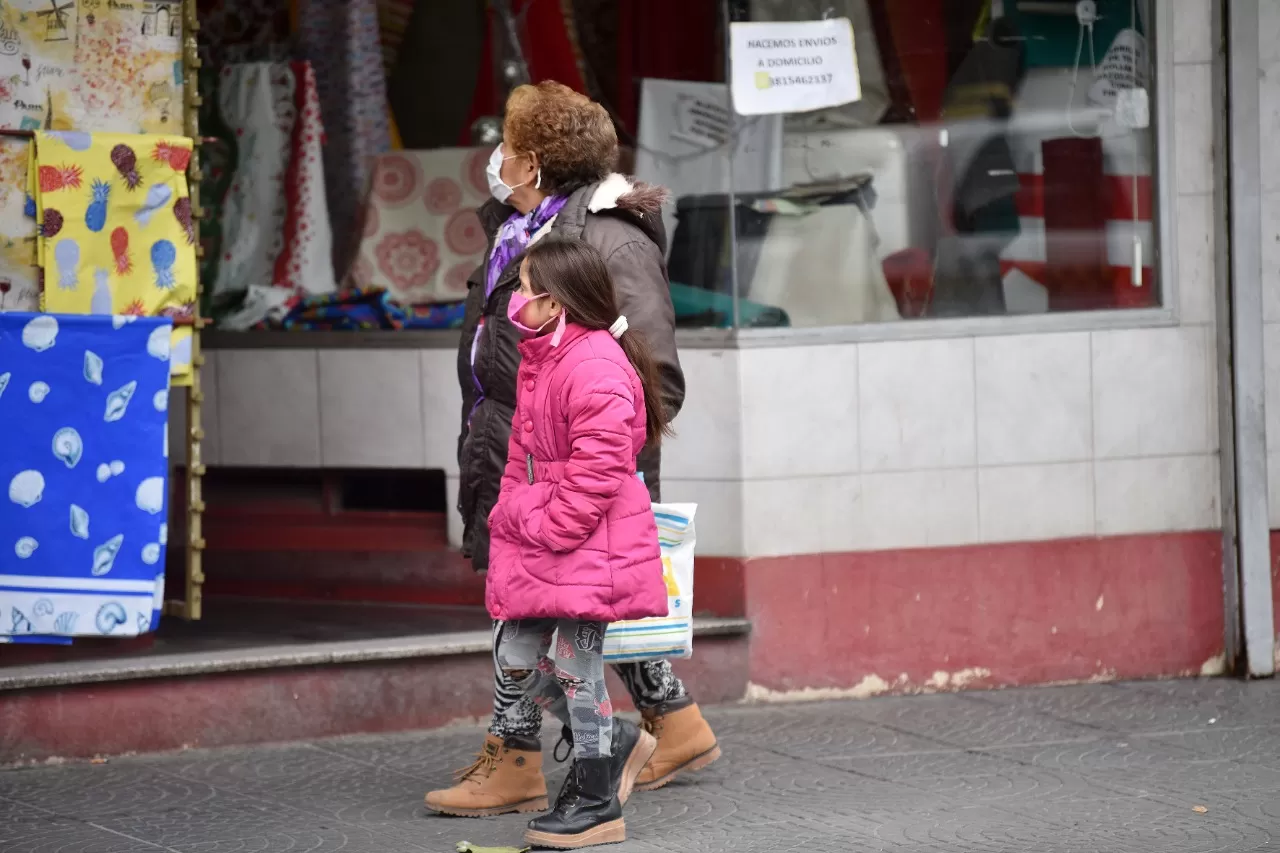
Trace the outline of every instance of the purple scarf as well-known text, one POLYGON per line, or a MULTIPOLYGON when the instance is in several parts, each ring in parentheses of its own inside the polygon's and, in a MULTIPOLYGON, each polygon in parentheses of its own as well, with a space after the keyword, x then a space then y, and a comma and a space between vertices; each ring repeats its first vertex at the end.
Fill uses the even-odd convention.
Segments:
MULTIPOLYGON (((528 247, 534 234, 561 211, 567 200, 567 196, 549 196, 528 214, 513 213, 497 232, 486 270, 486 299, 491 295, 501 275, 510 263, 528 247)), ((484 398, 484 390, 474 370, 479 341, 484 327, 484 319, 482 315, 472 342, 470 356, 473 383, 476 391, 476 399, 468 418, 468 427, 471 416, 484 398)))
POLYGON ((486 279, 486 297, 491 295, 501 275, 509 264, 527 248, 533 235, 561 211, 567 200, 567 196, 548 196, 533 210, 527 214, 516 212, 501 225, 495 237, 493 250, 488 260, 486 279))

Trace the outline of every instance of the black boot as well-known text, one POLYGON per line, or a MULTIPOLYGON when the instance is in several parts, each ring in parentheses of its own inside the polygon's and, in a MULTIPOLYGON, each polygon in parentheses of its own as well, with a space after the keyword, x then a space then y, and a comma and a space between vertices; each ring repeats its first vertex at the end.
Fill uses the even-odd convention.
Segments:
POLYGON ((525 842, 534 847, 567 850, 625 841, 626 837, 622 808, 613 789, 611 759, 606 757, 593 759, 575 759, 552 811, 531 821, 525 835, 525 842))
MULTIPOLYGON (((613 721, 610 766, 612 783, 620 804, 625 805, 631 795, 636 781, 658 746, 656 738, 625 719, 615 717, 613 721)), ((571 755, 573 744, 572 731, 567 726, 562 729, 561 739, 557 746, 556 761, 563 762, 558 753, 560 744, 566 745, 571 755)))

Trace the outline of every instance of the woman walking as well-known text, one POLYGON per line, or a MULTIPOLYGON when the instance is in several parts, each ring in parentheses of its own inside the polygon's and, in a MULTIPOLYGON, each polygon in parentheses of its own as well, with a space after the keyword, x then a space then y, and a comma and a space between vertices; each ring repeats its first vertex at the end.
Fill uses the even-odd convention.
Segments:
MULTIPOLYGON (((660 210, 664 192, 611 172, 617 156, 617 138, 609 116, 602 106, 559 84, 546 82, 514 89, 507 103, 503 143, 491 157, 487 177, 493 198, 478 211, 491 240, 487 260, 471 278, 458 362, 463 405, 459 450, 460 486, 458 507, 464 522, 463 550, 480 573, 490 569, 489 513, 497 502, 516 403, 519 333, 506 314, 518 286, 519 258, 547 235, 582 239, 600 253, 611 276, 619 310, 650 345, 659 376, 658 396, 667 418, 674 418, 684 399, 684 381, 675 347, 674 320, 664 265, 666 241, 660 210)), ((463 817, 544 810, 547 800, 540 741, 542 710, 496 666, 494 714, 482 752, 453 787, 428 793, 425 804, 432 810, 463 817)), ((644 790, 660 787, 680 773, 702 768, 720 756, 715 736, 667 661, 652 661, 615 667, 659 747, 635 783, 644 790)), ((637 463, 651 499, 660 499, 660 448, 645 446, 637 463)))

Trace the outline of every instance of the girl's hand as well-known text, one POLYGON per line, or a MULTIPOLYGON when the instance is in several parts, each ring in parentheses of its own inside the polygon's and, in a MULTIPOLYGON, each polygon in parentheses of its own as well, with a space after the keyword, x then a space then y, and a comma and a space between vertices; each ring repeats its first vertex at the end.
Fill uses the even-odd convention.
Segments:
POLYGON ((504 515, 504 501, 500 498, 491 511, 487 520, 488 526, 490 531, 496 530, 503 519, 504 515))

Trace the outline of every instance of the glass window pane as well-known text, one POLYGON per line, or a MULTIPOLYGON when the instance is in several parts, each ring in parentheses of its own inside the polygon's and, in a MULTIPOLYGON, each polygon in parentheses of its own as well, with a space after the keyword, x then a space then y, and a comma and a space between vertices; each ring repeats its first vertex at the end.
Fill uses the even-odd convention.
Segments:
MULTIPOLYGON (((673 295, 697 294, 704 302, 737 292, 739 325, 817 327, 927 318, 991 316, 1154 307, 1160 304, 1153 225, 1152 4, 1135 0, 1098 0, 1091 16, 1086 4, 1045 0, 736 0, 727 6, 734 25, 847 19, 851 25, 861 92, 855 100, 825 109, 770 115, 724 115, 725 85, 651 80, 641 83, 637 173, 673 188, 671 274, 673 295)), ((752 53, 751 80, 758 86, 795 89, 798 104, 820 78, 823 53, 782 39, 777 50, 752 53)))

